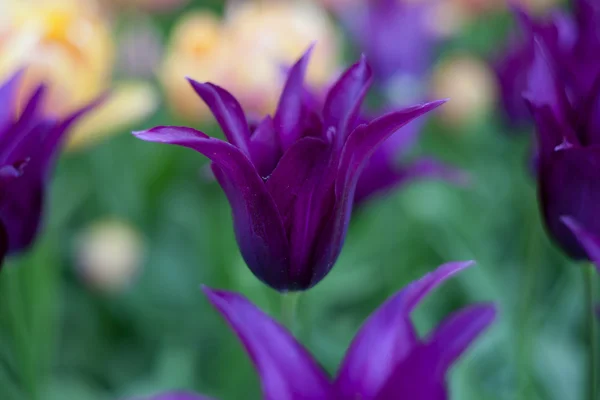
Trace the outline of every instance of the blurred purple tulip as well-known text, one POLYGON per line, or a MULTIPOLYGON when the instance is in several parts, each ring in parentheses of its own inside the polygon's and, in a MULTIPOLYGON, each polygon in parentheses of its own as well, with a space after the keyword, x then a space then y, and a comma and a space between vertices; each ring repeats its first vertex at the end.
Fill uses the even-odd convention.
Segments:
POLYGON ((532 62, 527 79, 527 86, 524 97, 535 122, 537 134, 537 166, 541 207, 546 226, 553 239, 574 259, 587 259, 587 254, 575 236, 561 221, 561 217, 567 215, 580 222, 585 230, 596 236, 600 234, 600 64, 595 58, 593 62, 582 55, 586 47, 590 54, 598 54, 600 39, 597 27, 600 23, 600 4, 594 0, 579 0, 577 6, 575 36, 566 41, 553 29, 554 35, 539 33, 534 25, 525 18, 534 39, 532 47, 532 62), (567 42, 573 44, 568 49, 563 46, 567 42))
POLYGON ((38 87, 29 99, 21 113, 17 114, 17 95, 20 88, 22 73, 19 72, 6 81, 0 88, 0 263, 4 256, 26 249, 34 240, 40 224, 44 202, 46 183, 56 157, 68 128, 79 118, 89 110, 93 105, 87 107, 62 120, 43 114, 42 101, 45 90, 44 86, 38 87))
MULTIPOLYGON (((439 39, 430 27, 430 14, 437 1, 433 0, 418 3, 393 0, 374 0, 338 7, 337 12, 359 50, 365 54, 373 68, 373 78, 376 88, 383 95, 384 101, 383 108, 401 106, 423 99, 427 97, 430 72, 434 64, 434 51, 439 39)), ((467 182, 467 174, 433 159, 422 159, 408 165, 399 164, 399 160, 411 150, 422 130, 424 118, 409 123, 401 132, 390 137, 373 155, 366 164, 358 183, 355 195, 355 204, 361 204, 374 195, 400 186, 413 180, 430 178, 447 180, 461 185, 467 182)))
MULTIPOLYGON (((372 0, 341 8, 338 13, 359 49, 367 56, 373 68, 374 79, 378 85, 386 86, 399 81, 414 82, 413 88, 421 88, 425 86, 423 80, 433 66, 434 56, 434 48, 437 43, 437 38, 430 26, 429 19, 430 11, 437 1, 429 0, 422 2, 407 2, 395 0, 372 0)), ((408 101, 414 101, 415 97, 422 98, 424 94, 422 90, 417 90, 408 101)), ((407 90, 412 85, 408 84, 401 88, 395 87, 406 94, 407 90)))
POLYGON ((321 107, 315 108, 306 95, 304 77, 310 54, 309 50, 291 69, 274 117, 266 116, 252 131, 239 103, 230 93, 213 84, 190 81, 193 88, 209 107, 223 130, 228 142, 209 137, 200 131, 185 127, 158 127, 133 134, 144 140, 176 144, 194 149, 211 159, 213 172, 231 204, 237 241, 245 261, 254 274, 265 283, 279 291, 304 290, 312 287, 327 275, 341 252, 353 206, 354 194, 361 171, 370 157, 385 140, 409 122, 441 105, 444 101, 431 102, 388 113, 365 124, 357 124, 360 107, 371 80, 371 70, 364 58, 349 68, 330 89, 321 107))
MULTIPOLYGON (((450 277, 470 266, 472 262, 456 262, 443 265, 433 272, 412 283, 391 297, 369 317, 357 334, 350 346, 335 378, 330 379, 308 352, 293 337, 287 330, 239 294, 205 288, 205 292, 211 302, 220 312, 238 336, 253 362, 261 380, 264 400, 342 400, 359 399, 370 400, 409 399, 442 400, 447 399, 446 374, 472 343, 495 319, 496 311, 492 303, 468 306, 454 313, 425 338, 419 338, 411 321, 411 312, 429 293, 450 277)), ((205 398, 201 396, 169 393, 150 398, 154 400, 200 400, 205 398)))

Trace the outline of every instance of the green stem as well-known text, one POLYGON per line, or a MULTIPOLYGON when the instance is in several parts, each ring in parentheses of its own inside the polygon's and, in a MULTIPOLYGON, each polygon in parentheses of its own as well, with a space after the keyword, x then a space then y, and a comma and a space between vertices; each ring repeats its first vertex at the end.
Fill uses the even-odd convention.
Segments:
POLYGON ((532 364, 532 334, 533 327, 531 322, 533 311, 533 307, 536 297, 536 292, 540 262, 539 258, 540 254, 540 246, 539 233, 538 229, 540 222, 537 218, 537 211, 532 207, 528 207, 526 217, 529 223, 529 229, 525 253, 525 260, 522 293, 520 300, 520 304, 518 318, 517 355, 518 387, 518 398, 526 400, 533 398, 532 388, 530 380, 532 364))
POLYGON ((298 303, 300 296, 300 292, 289 292, 281 295, 281 320, 284 325, 290 330, 293 334, 295 330, 298 303))
POLYGON ((588 392, 590 400, 597 400, 596 394, 597 390, 598 362, 598 349, 595 330, 596 324, 594 290, 594 286, 593 282, 595 275, 595 269, 593 265, 583 267, 584 281, 585 290, 584 291, 586 312, 588 341, 589 345, 588 372, 588 383, 589 387, 588 392))

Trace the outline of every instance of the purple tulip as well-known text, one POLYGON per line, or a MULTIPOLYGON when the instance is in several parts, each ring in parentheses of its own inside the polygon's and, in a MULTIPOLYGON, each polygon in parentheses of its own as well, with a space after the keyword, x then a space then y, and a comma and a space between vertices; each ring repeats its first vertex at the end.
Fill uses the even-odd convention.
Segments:
POLYGON ((267 116, 252 131, 239 103, 230 93, 213 84, 190 81, 193 88, 209 107, 221 126, 228 142, 209 137, 200 131, 185 127, 157 127, 133 134, 144 140, 169 143, 191 148, 211 159, 213 173, 225 192, 231 205, 237 241, 246 264, 259 279, 278 291, 303 290, 312 287, 327 275, 341 252, 353 206, 354 194, 359 176, 369 158, 385 140, 409 122, 441 105, 444 101, 422 104, 386 114, 365 124, 356 124, 360 107, 371 80, 371 71, 364 58, 348 69, 330 89, 321 108, 315 109, 307 99, 304 81, 310 50, 291 69, 274 117, 267 116))
POLYGON ((578 7, 576 36, 570 42, 574 44, 568 53, 564 52, 559 35, 541 35, 532 30, 535 40, 533 46, 533 61, 529 71, 524 97, 535 121, 537 134, 539 195, 543 216, 549 233, 568 255, 575 259, 586 259, 587 254, 575 236, 559 219, 565 214, 580 222, 585 230, 596 236, 600 235, 600 71, 597 67, 593 75, 588 60, 579 56, 582 47, 589 45, 590 54, 597 54, 597 32, 590 33, 589 18, 595 18, 600 25, 599 3, 591 0, 581 0, 578 7), (583 85, 584 80, 594 84, 583 85))
MULTIPOLYGON (((492 323, 496 315, 495 307, 489 303, 469 306, 454 313, 425 338, 419 338, 409 316, 413 310, 428 293, 440 285, 447 279, 472 264, 471 262, 456 262, 446 264, 422 278, 412 283, 391 297, 369 317, 357 334, 350 346, 335 378, 331 379, 305 349, 293 337, 287 330, 239 294, 205 288, 205 293, 236 333, 249 355, 261 379, 264 400, 349 400, 353 399, 376 400, 402 399, 447 400, 446 373, 468 348, 471 343, 492 323)), ((169 393, 150 398, 154 400, 200 400, 205 398, 198 395, 169 393)))
POLYGON ((520 125, 531 121, 531 115, 522 95, 527 86, 528 72, 534 57, 533 35, 537 36, 547 43, 553 42, 554 53, 558 56, 567 55, 573 46, 575 31, 574 21, 571 16, 563 12, 554 12, 549 18, 539 21, 533 20, 524 11, 515 8, 514 13, 518 20, 521 33, 520 37, 512 36, 505 52, 500 56, 494 65, 500 91, 500 99, 506 116, 511 124, 520 125))
POLYGON ((44 86, 38 87, 29 99, 21 113, 17 115, 16 108, 17 93, 20 88, 22 73, 17 73, 0 87, 0 263, 5 255, 23 250, 32 244, 39 227, 43 208, 46 182, 55 158, 67 130, 75 121, 89 110, 93 104, 75 113, 63 121, 43 114, 42 103, 45 90, 44 86))

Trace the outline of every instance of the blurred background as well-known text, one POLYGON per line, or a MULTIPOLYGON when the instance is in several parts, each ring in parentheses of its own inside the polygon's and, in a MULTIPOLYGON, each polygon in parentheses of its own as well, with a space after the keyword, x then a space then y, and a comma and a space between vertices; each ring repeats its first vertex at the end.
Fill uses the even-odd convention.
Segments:
MULTIPOLYGON (((187 389, 226 399, 260 399, 259 381, 241 345, 199 290, 200 284, 241 292, 275 318, 280 315, 280 296, 254 278, 241 259, 233 235, 229 205, 219 186, 209 177, 206 158, 185 149, 141 142, 130 135, 130 130, 168 124, 193 126, 213 136, 223 137, 208 110, 188 86, 185 76, 225 86, 242 102, 249 116, 273 112, 287 67, 313 42, 317 43, 307 76, 311 87, 323 89, 366 49, 357 19, 367 0, 276 1, 160 0, 0 0, 0 79, 4 79, 20 66, 28 65, 24 94, 36 81, 45 80, 50 86, 49 112, 65 114, 110 89, 110 99, 74 129, 53 177, 43 232, 31 251, 10 259, 0 276, 0 398, 5 400, 126 399, 170 389, 187 389)), ((531 162, 532 126, 506 117, 496 66, 518 32, 505 0, 431 0, 423 21, 431 52, 419 74, 410 70, 378 75, 368 103, 373 107, 448 96, 452 100, 428 119, 415 145, 399 162, 426 155, 461 169, 469 175, 467 186, 436 179, 415 180, 392 192, 374 197, 355 210, 344 250, 330 276, 300 298, 297 336, 329 372, 334 372, 355 332, 366 317, 392 293, 447 260, 475 259, 479 266, 460 275, 428 298, 413 316, 423 334, 454 309, 476 301, 496 301, 501 311, 499 320, 451 372, 450 385, 454 399, 582 399, 584 372, 583 300, 579 273, 547 239, 539 218, 531 162)), ((567 5, 554 0, 521 0, 522 6, 536 14, 567 5)), ((407 33, 394 37, 394 47, 418 47, 418 39, 407 33)), ((420 0, 397 0, 415 5, 420 0)))

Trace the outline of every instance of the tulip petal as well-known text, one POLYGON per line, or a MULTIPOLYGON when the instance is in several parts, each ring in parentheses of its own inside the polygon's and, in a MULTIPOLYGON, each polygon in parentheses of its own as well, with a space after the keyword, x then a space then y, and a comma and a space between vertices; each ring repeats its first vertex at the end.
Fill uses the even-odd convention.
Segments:
POLYGON ((337 170, 337 175, 335 179, 335 208, 330 217, 320 236, 315 258, 318 269, 315 273, 314 280, 316 282, 323 278, 329 271, 340 252, 347 230, 351 214, 356 186, 361 172, 369 158, 384 141, 402 127, 416 118, 442 105, 446 100, 440 100, 411 107, 387 114, 374 120, 368 124, 357 127, 349 136, 342 150, 341 157, 337 170))
POLYGON ((546 48, 540 40, 536 39, 534 43, 534 58, 529 73, 527 83, 527 88, 523 95, 536 120, 539 125, 544 125, 544 122, 537 120, 545 114, 539 114, 540 110, 545 109, 549 110, 553 118, 554 125, 554 129, 544 130, 537 129, 539 146, 543 154, 550 152, 557 146, 561 145, 564 140, 573 145, 579 144, 579 140, 575 134, 568 127, 567 123, 569 115, 570 106, 563 88, 557 78, 553 67, 550 63, 546 48))
POLYGON ((10 186, 10 190, 5 193, 0 204, 0 218, 3 222, 9 238, 9 245, 8 252, 12 253, 20 251, 28 247, 35 237, 39 228, 43 204, 46 172, 41 163, 45 157, 44 151, 46 139, 57 126, 56 121, 42 121, 27 133, 23 137, 11 156, 17 160, 24 160, 31 156, 19 179, 15 179, 10 186))
POLYGON ((341 148, 350 130, 354 126, 361 105, 372 80, 372 72, 363 55, 359 61, 346 70, 329 91, 326 98, 323 110, 324 124, 324 129, 327 130, 333 127, 335 130, 335 136, 336 148, 341 148))
POLYGON ((324 179, 325 173, 330 163, 331 149, 330 144, 321 139, 310 137, 305 137, 296 142, 283 156, 266 184, 282 216, 285 228, 289 238, 289 242, 294 244, 290 249, 290 260, 289 281, 298 286, 287 289, 306 289, 311 286, 314 266, 310 260, 313 255, 314 241, 325 212, 329 212, 330 208, 324 206, 323 202, 328 200, 327 195, 331 195, 331 185, 324 185, 324 179))
POLYGON ((248 146, 250 139, 250 132, 244 112, 240 104, 233 95, 224 89, 211 83, 200 83, 190 78, 187 78, 194 90, 204 101, 210 109, 217 120, 229 142, 240 149, 246 156, 252 158, 249 151, 248 146))
POLYGON ((232 209, 236 237, 245 261, 249 267, 257 277, 273 287, 277 287, 286 275, 289 261, 288 243, 282 221, 274 201, 250 160, 234 145, 208 136, 199 131, 184 127, 157 127, 146 131, 134 132, 134 135, 143 140, 157 142, 168 143, 191 148, 203 154, 213 161, 213 172, 226 193, 232 209))
POLYGON ((279 133, 281 147, 285 151, 301 137, 302 133, 301 126, 303 111, 304 83, 304 79, 313 47, 312 45, 291 69, 284 87, 274 118, 274 124, 275 128, 279 133))
POLYGON ((587 253, 590 260, 595 264, 597 269, 600 271, 600 238, 591 234, 587 231, 574 219, 566 216, 561 218, 562 222, 569 227, 569 228, 573 233, 587 253))
POLYGON ((350 346, 343 361, 335 382, 338 392, 348 398, 372 398, 381 390, 382 386, 398 364, 411 353, 419 341, 410 318, 411 312, 427 294, 439 286, 447 279, 473 264, 473 262, 455 262, 442 265, 437 269, 418 280, 413 282, 389 299, 372 314, 363 325, 350 346))
POLYGON ((331 386, 325 374, 309 354, 293 337, 289 332, 273 319, 261 311, 241 295, 233 293, 206 288, 202 288, 212 304, 223 316, 239 338, 249 355, 257 370, 261 380, 264 400, 295 400, 299 399, 314 400, 329 399, 331 394, 331 386))
POLYGON ((481 304, 468 306, 456 312, 445 319, 430 336, 427 341, 427 346, 431 348, 436 355, 437 360, 435 369, 444 373, 450 368, 478 336, 493 323, 496 317, 496 310, 493 304, 481 304))
POLYGON ((291 227, 294 211, 294 205, 299 196, 311 188, 306 185, 313 182, 314 178, 323 167, 324 160, 328 161, 329 145, 321 139, 310 137, 305 137, 296 142, 283 156, 275 169, 266 182, 266 186, 276 205, 283 220, 284 226, 287 232, 291 227))
POLYGON ((587 231, 593 234, 600 234, 600 216, 597 211, 600 200, 600 146, 592 146, 584 148, 571 148, 555 151, 547 161, 539 163, 539 196, 545 223, 552 236, 568 255, 575 259, 588 259, 587 253, 573 233, 559 218, 568 216, 579 222, 587 231))
POLYGON ((264 178, 268 177, 273 171, 281 157, 281 151, 271 117, 267 115, 258 125, 251 136, 250 145, 250 151, 252 155, 252 161, 260 175, 264 178))
POLYGON ((4 82, 2 86, 0 86, 0 104, 3 104, 0 108, 0 132, 4 131, 5 127, 7 127, 10 122, 14 120, 16 116, 15 113, 16 111, 14 107, 17 94, 21 81, 23 75, 23 71, 19 71, 10 78, 4 82))
POLYGON ((31 131, 35 124, 39 123, 37 116, 41 107, 41 101, 42 101, 46 90, 46 86, 40 85, 35 91, 27 103, 24 110, 16 123, 10 125, 6 131, 0 134, 0 161, 6 161, 10 163, 18 161, 18 156, 15 156, 15 152, 25 148, 20 144, 24 141, 31 138, 31 131))

